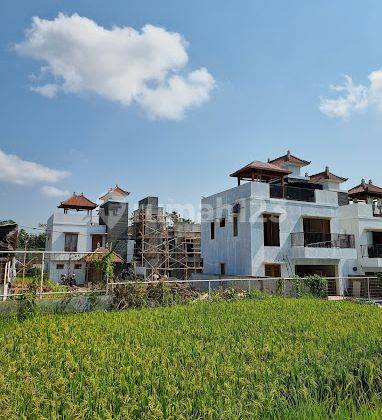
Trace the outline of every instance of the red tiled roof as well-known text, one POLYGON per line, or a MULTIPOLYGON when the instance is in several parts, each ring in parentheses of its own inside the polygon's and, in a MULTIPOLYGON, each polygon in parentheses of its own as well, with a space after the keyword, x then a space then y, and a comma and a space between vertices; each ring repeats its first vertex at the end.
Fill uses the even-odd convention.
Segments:
POLYGON ((122 257, 113 251, 110 251, 108 248, 104 247, 97 247, 94 252, 87 255, 82 258, 86 262, 94 262, 102 260, 102 258, 109 254, 111 252, 113 259, 112 257, 112 262, 115 263, 123 263, 124 261, 122 257))
POLYGON ((341 183, 346 181, 349 179, 347 178, 341 177, 334 174, 330 172, 328 167, 326 167, 325 171, 315 174, 310 176, 310 181, 314 183, 319 182, 325 180, 329 180, 335 182, 341 183))
POLYGON ((113 188, 110 188, 107 193, 100 197, 100 199, 103 199, 110 193, 122 196, 126 196, 130 194, 129 192, 124 190, 117 185, 113 188))
POLYGON ((93 202, 88 199, 82 194, 78 194, 78 195, 74 193, 73 196, 62 202, 60 204, 57 208, 78 209, 82 209, 91 210, 96 208, 97 204, 93 202))
POLYGON ((254 161, 235 172, 230 175, 232 177, 242 177, 244 178, 251 177, 252 173, 256 175, 274 176, 288 175, 292 172, 288 170, 276 165, 259 161, 254 161))
POLYGON ((363 181, 359 185, 354 187, 349 190, 348 191, 349 196, 355 196, 360 194, 373 195, 378 196, 382 196, 382 188, 378 186, 372 184, 371 182, 367 183, 363 181))
POLYGON ((296 166, 303 167, 308 165, 312 162, 310 161, 304 160, 297 157, 291 154, 289 150, 288 149, 287 154, 284 155, 268 161, 270 162, 268 163, 279 165, 283 163, 292 163, 296 165, 296 166))

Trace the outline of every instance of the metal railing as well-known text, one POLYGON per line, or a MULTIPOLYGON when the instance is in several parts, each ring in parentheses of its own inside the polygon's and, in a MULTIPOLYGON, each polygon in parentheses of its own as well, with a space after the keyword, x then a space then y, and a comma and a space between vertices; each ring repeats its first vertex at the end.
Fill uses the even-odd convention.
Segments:
POLYGON ((286 199, 288 200, 310 202, 316 202, 315 195, 315 190, 306 188, 294 187, 288 185, 282 186, 280 185, 270 184, 270 198, 286 199))
POLYGON ((361 254, 363 257, 372 258, 382 258, 382 244, 372 244, 370 245, 361 245, 361 254))
POLYGON ((291 247, 300 246, 306 247, 329 248, 355 248, 355 239, 354 235, 317 232, 296 232, 291 234, 291 247))
MULTIPOLYGON (((131 285, 139 285, 148 286, 164 282, 170 285, 179 284, 188 285, 199 292, 199 298, 211 298, 217 293, 222 292, 228 289, 233 289, 239 294, 262 292, 272 295, 293 298, 301 296, 302 287, 296 288, 296 283, 297 279, 295 277, 285 278, 255 277, 237 277, 233 278, 226 278, 179 280, 131 281, 118 282, 113 280, 109 281, 106 288, 95 290, 71 290, 59 292, 36 292, 41 299, 55 297, 65 299, 69 297, 78 297, 96 293, 97 295, 112 296, 115 287, 131 285)), ((382 279, 375 277, 362 277, 325 277, 327 281, 327 286, 322 297, 333 298, 345 298, 362 299, 370 301, 374 301, 382 304, 382 279)), ((0 293, 0 298, 4 298, 12 300, 16 300, 23 294, 15 294, 13 293, 5 295, 0 293)), ((304 291, 309 293, 308 288, 304 291)))

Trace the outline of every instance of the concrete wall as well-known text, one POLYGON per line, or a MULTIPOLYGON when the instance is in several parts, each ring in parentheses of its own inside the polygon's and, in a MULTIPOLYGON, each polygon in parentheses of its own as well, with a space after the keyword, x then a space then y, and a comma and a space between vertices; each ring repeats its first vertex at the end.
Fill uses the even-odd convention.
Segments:
POLYGON ((82 284, 85 282, 86 270, 86 264, 82 263, 82 269, 75 269, 74 266, 84 255, 78 254, 77 256, 74 254, 70 256, 64 253, 65 247, 65 233, 78 233, 78 239, 77 252, 92 252, 92 235, 99 234, 104 235, 106 232, 106 226, 99 225, 99 220, 98 216, 90 215, 85 212, 73 213, 60 213, 56 212, 48 219, 47 226, 47 243, 46 250, 58 252, 55 254, 46 254, 46 266, 50 280, 51 279, 59 283, 62 274, 68 275, 72 273, 76 274, 76 280, 77 284, 82 284), (64 269, 57 269, 57 264, 64 264, 64 269))
POLYGON ((226 263, 226 275, 242 275, 265 276, 265 263, 280 263, 282 277, 289 277, 295 275, 295 265, 335 265, 339 276, 346 276, 352 273, 352 268, 357 262, 357 254, 355 249, 336 249, 306 248, 302 247, 298 250, 291 246, 291 232, 303 232, 303 217, 330 219, 331 233, 351 233, 341 222, 338 216, 339 209, 337 191, 315 190, 315 203, 270 198, 269 184, 257 182, 250 182, 237 187, 202 199, 202 252, 205 274, 216 275, 220 274, 220 263, 226 263), (279 216, 280 240, 280 246, 276 247, 264 246, 264 237, 263 216, 264 212, 279 216), (233 237, 232 226, 232 209, 235 203, 240 203, 239 232, 238 237, 233 237), (210 222, 215 220, 215 240, 210 239, 210 222), (219 222, 221 217, 226 217, 226 227, 220 229, 219 222))

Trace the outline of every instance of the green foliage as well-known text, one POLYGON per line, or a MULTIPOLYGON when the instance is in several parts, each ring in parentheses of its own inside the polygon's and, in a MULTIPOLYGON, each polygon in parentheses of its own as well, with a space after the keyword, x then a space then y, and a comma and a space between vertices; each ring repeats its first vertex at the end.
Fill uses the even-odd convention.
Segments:
POLYGON ((296 277, 292 280, 293 288, 293 293, 298 297, 305 296, 309 296, 317 298, 325 298, 327 295, 328 282, 327 279, 322 277, 318 275, 313 275, 311 276, 307 276, 303 278, 296 277))
POLYGON ((102 256, 102 258, 94 260, 91 264, 93 264, 97 270, 98 270, 103 274, 102 279, 102 283, 105 283, 107 278, 111 281, 114 277, 114 259, 115 255, 113 251, 111 251, 106 254, 102 256))
POLYGON ((190 301, 194 300, 198 297, 198 293, 186 284, 174 284, 163 281, 149 284, 144 284, 133 282, 114 287, 112 295, 113 299, 112 307, 115 309, 140 308, 146 307, 167 306, 178 304, 184 304, 190 301))
POLYGON ((22 323, 12 320, 0 321, 0 410, 2 419, 36 418, 217 419, 319 419, 382 418, 382 364, 382 311, 376 306, 310 299, 289 299, 273 297, 265 300, 238 300, 215 302, 199 302, 192 305, 125 311, 94 312, 66 315, 39 315, 22 323))
POLYGON ((36 289, 34 288, 27 292, 25 292, 19 297, 17 311, 17 319, 20 321, 24 321, 35 316, 37 311, 36 302, 36 289))

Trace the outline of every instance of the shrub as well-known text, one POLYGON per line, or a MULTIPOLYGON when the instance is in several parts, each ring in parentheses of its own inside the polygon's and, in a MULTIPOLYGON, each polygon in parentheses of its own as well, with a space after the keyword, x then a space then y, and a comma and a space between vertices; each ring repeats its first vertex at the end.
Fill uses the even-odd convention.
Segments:
POLYGON ((327 279, 322 277, 318 275, 314 275, 310 276, 307 276, 303 278, 296 277, 292 280, 293 288, 293 293, 298 297, 305 296, 309 296, 317 298, 322 298, 326 297, 327 293, 328 282, 327 279))
POLYGON ((36 302, 36 291, 35 289, 24 293, 23 292, 19 299, 17 311, 17 318, 19 321, 23 321, 30 318, 34 317, 37 311, 36 302))

